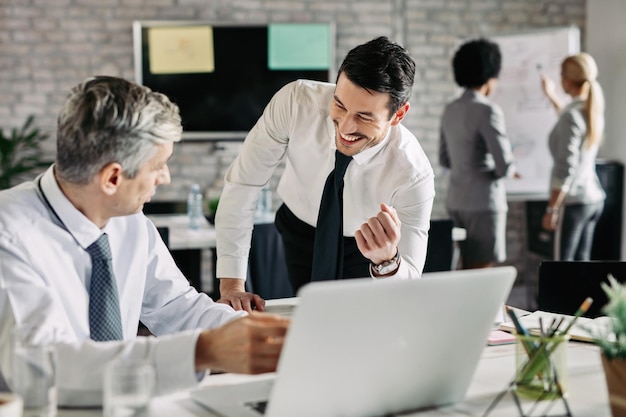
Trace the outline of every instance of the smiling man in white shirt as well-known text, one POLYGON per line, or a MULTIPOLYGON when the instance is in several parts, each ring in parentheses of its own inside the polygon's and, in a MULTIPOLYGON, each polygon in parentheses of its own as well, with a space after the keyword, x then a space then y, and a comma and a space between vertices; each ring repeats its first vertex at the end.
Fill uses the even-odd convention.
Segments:
POLYGON ((173 151, 174 142, 181 139, 182 129, 178 108, 163 95, 119 78, 96 77, 74 87, 58 119, 56 163, 35 180, 0 192, 0 369, 9 389, 12 383, 11 353, 12 329, 16 326, 34 329, 34 337, 54 344, 58 360, 57 373, 58 401, 60 405, 97 405, 101 403, 103 368, 113 359, 123 358, 149 361, 155 365, 157 394, 195 385, 201 372, 211 369, 244 373, 261 373, 275 370, 288 321, 279 317, 260 313, 248 315, 212 301, 206 294, 198 293, 188 282, 177 267, 153 224, 141 212, 159 185, 170 181, 167 162, 173 151), (108 238, 116 299, 114 305, 117 334, 107 340, 94 337, 94 328, 104 320, 91 316, 90 288, 96 274, 88 248, 103 236, 108 238), (140 319, 156 337, 136 337, 140 319))
POLYGON ((311 280, 315 262, 314 244, 323 189, 335 162, 335 151, 352 158, 343 177, 342 255, 337 275, 325 279, 372 277, 420 278, 425 261, 430 217, 435 192, 433 170, 418 141, 401 123, 409 111, 416 64, 404 49, 383 36, 351 49, 340 67, 336 84, 300 80, 290 83, 277 92, 247 137, 240 153, 228 170, 216 217, 217 243, 216 275, 220 280, 220 301, 231 304, 235 309, 263 309, 264 303, 260 296, 244 292, 244 287, 255 205, 260 191, 270 180, 275 169, 284 159, 285 167, 277 191, 283 202, 276 215, 276 225, 283 239, 289 276, 294 292, 311 280))

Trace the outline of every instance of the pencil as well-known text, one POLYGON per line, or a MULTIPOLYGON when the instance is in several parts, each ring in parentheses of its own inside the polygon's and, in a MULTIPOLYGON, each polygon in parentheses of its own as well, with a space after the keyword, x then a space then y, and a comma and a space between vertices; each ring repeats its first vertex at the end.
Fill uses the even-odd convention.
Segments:
POLYGON ((575 313, 573 318, 563 332, 563 334, 567 334, 574 324, 577 319, 585 313, 586 313, 593 302, 593 300, 591 297, 587 297, 583 302, 575 313))
MULTIPOLYGON (((517 381, 518 384, 523 383, 528 383, 533 377, 533 376, 538 374, 558 345, 558 343, 546 344, 548 343, 542 343, 538 348, 534 350, 520 372, 517 381)), ((576 320, 588 310, 593 301, 591 297, 587 297, 583 302, 575 313, 573 318, 565 329, 561 334, 567 334, 574 324, 576 320)), ((557 326, 553 332, 556 333, 557 326)))
POLYGON ((563 322, 564 321, 564 317, 561 317, 556 325, 556 326, 553 327, 551 333, 550 332, 550 337, 555 336, 559 328, 563 322))

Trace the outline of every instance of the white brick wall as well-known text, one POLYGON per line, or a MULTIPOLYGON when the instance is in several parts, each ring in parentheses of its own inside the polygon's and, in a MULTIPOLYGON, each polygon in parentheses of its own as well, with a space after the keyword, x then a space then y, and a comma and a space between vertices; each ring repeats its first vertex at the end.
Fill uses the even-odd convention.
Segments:
MULTIPOLYGON (((199 19, 227 21, 320 21, 333 20, 337 23, 336 40, 337 66, 349 49, 378 35, 386 35, 403 44, 416 60, 418 70, 411 110, 405 124, 417 135, 436 168, 439 118, 444 105, 456 91, 449 65, 458 39, 553 26, 578 25, 585 34, 585 0, 313 0, 0 0, 0 128, 7 129, 21 124, 30 113, 37 115, 36 124, 49 132, 53 143, 56 114, 69 88, 87 76, 98 74, 114 75, 134 79, 131 22, 135 19, 199 19)), ((171 164, 173 180, 171 185, 160 190, 157 199, 184 198, 190 183, 198 181, 205 190, 221 174, 235 154, 238 144, 228 144, 222 147, 207 143, 186 143, 178 146, 171 164)), ((517 264, 522 277, 535 272, 528 270, 524 245, 523 210, 512 203, 509 224, 509 263, 517 264)), ((437 193, 433 217, 445 217, 444 202, 446 182, 439 178, 436 185, 437 193)), ((48 149, 53 150, 55 144, 49 143, 48 149)))

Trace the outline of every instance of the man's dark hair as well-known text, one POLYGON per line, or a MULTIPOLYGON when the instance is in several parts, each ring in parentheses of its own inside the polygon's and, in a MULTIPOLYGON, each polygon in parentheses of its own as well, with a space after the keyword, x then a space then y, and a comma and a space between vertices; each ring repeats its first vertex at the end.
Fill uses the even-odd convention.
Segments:
POLYGON ((453 58, 452 63, 456 83, 461 87, 468 88, 476 88, 482 86, 491 78, 497 78, 500 72, 502 59, 500 49, 497 44, 486 39, 480 39, 472 40, 465 43, 458 49, 453 58))
POLYGON ((390 118, 402 105, 409 101, 411 95, 415 72, 415 63, 404 48, 392 42, 386 37, 379 37, 354 48, 348 53, 339 69, 337 79, 343 72, 352 83, 368 90, 390 94, 390 100, 388 105, 390 118))

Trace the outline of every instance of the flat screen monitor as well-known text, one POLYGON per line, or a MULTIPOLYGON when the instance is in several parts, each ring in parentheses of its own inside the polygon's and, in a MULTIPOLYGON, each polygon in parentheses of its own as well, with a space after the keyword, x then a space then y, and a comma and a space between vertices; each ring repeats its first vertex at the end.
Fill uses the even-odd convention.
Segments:
POLYGON ((134 21, 133 29, 135 77, 138 83, 165 94, 179 106, 184 130, 183 139, 208 140, 241 140, 254 125, 274 93, 287 83, 299 79, 308 79, 334 82, 334 25, 330 23, 285 23, 251 24, 215 23, 199 21, 134 21))

